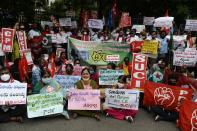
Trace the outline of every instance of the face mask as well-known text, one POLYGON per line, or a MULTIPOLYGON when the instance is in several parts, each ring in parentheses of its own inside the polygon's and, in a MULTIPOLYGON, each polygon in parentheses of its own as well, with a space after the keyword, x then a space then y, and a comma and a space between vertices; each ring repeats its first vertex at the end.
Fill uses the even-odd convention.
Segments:
POLYGON ((82 33, 85 35, 88 33, 86 32, 82 33))
POLYGON ((94 70, 90 70, 90 74, 94 74, 94 70))
POLYGON ((117 83, 118 87, 120 88, 124 88, 124 84, 120 83, 117 83))
POLYGON ((87 81, 91 78, 81 78, 85 81, 87 81))
POLYGON ((127 36, 130 32, 126 32, 127 36))
POLYGON ((10 75, 8 74, 5 74, 1 75, 1 80, 4 81, 8 81, 10 79, 10 75))
POLYGON ((42 78, 42 82, 45 84, 49 84, 51 82, 52 78, 42 78))

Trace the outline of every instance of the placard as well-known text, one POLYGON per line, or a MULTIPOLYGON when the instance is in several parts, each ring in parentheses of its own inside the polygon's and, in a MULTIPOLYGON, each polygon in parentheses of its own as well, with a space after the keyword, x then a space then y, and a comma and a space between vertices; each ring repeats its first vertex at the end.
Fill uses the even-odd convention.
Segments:
POLYGON ((32 118, 37 117, 50 115, 60 113, 64 112, 63 111, 63 96, 61 92, 54 92, 56 93, 39 94, 33 95, 29 95, 27 98, 27 110, 28 118, 32 118))
POLYGON ((105 101, 106 105, 110 107, 120 108, 123 109, 127 109, 138 110, 139 102, 139 90, 135 90, 123 89, 106 89, 105 92, 105 97, 106 95, 105 101))
POLYGON ((24 53, 25 56, 27 61, 28 65, 32 65, 33 63, 33 61, 31 51, 30 49, 26 49, 28 50, 24 50, 20 52, 22 57, 23 53, 24 53))
POLYGON ((120 28, 127 27, 131 26, 131 17, 130 17, 128 12, 123 12, 120 20, 119 26, 120 28))
POLYGON ((16 31, 18 41, 19 45, 20 51, 28 49, 27 48, 26 34, 25 31, 16 31))
POLYGON ((68 110, 100 110, 100 90, 71 90, 70 93, 70 98, 68 100, 68 110))
POLYGON ((106 57, 106 61, 111 62, 121 61, 120 60, 120 56, 118 55, 107 55, 106 57))
POLYGON ((71 18, 60 18, 59 21, 60 26, 72 26, 71 22, 71 18))
POLYGON ((109 69, 105 70, 101 69, 99 71, 99 85, 116 85, 118 82, 118 77, 122 75, 124 75, 124 74, 123 70, 113 70, 109 69))
POLYGON ((11 105, 26 104, 27 88, 27 83, 0 83, 0 105, 5 105, 6 102, 10 103, 8 104, 11 105))
POLYGON ((197 20, 186 20, 185 31, 197 31, 197 20))
POLYGON ((156 40, 145 40, 142 46, 141 52, 145 54, 149 54, 156 55, 158 54, 158 41, 156 40))
POLYGON ((154 22, 154 27, 165 27, 169 28, 172 27, 173 24, 172 23, 173 19, 174 21, 174 17, 158 17, 160 18, 156 18, 154 22))
POLYGON ((53 26, 53 23, 49 21, 41 21, 41 27, 44 29, 47 24, 50 28, 51 27, 53 26))
POLYGON ((145 25, 134 25, 133 24, 132 29, 136 29, 136 33, 139 33, 145 30, 145 25))
POLYGON ((153 24, 155 17, 144 17, 143 22, 144 25, 153 25, 153 24))
POLYGON ((14 29, 6 28, 2 28, 2 33, 1 37, 2 43, 2 50, 5 52, 12 52, 13 43, 14 35, 14 29))
POLYGON ((88 27, 90 28, 103 29, 103 21, 99 19, 89 19, 88 22, 88 27))

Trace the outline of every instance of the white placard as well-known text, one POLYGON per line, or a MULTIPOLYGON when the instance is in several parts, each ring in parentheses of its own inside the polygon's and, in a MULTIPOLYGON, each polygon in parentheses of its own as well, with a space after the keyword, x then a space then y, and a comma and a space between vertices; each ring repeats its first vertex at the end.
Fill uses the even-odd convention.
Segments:
POLYGON ((72 18, 60 18, 59 21, 60 26, 72 26, 71 19, 72 18))
POLYGON ((156 18, 154 22, 154 27, 165 27, 169 28, 172 27, 173 24, 172 23, 173 19, 174 21, 174 17, 158 17, 160 18, 156 18))
POLYGON ((144 17, 143 22, 144 25, 153 25, 153 24, 155 17, 144 17))
POLYGON ((103 21, 99 19, 89 19, 88 22, 88 27, 90 28, 103 29, 103 21))
POLYGON ((197 31, 197 20, 186 20, 185 30, 188 31, 197 31))
POLYGON ((133 24, 132 29, 136 29, 136 33, 139 33, 145 30, 145 25, 134 25, 133 24))

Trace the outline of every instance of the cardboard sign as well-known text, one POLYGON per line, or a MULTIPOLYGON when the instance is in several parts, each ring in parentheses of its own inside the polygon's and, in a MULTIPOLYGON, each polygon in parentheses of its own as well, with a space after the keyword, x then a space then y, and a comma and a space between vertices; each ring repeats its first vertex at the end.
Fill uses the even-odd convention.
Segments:
POLYGON ((81 76, 75 76, 61 75, 55 75, 54 79, 60 84, 63 90, 63 91, 67 91, 71 89, 74 89, 75 87, 75 83, 81 79, 81 76))
POLYGON ((71 28, 73 29, 77 29, 77 21, 72 21, 71 24, 72 25, 71 28))
POLYGON ((174 17, 158 17, 160 18, 156 18, 154 22, 154 27, 165 27, 169 28, 172 27, 173 24, 172 23, 173 19, 174 21, 174 17))
POLYGON ((61 52, 65 52, 65 49, 63 48, 57 48, 56 51, 56 57, 59 58, 61 53, 61 52))
POLYGON ((60 18, 59 21, 60 26, 72 26, 71 22, 71 18, 60 18))
POLYGON ((112 69, 102 70, 103 69, 99 70, 99 85, 116 85, 118 82, 118 77, 122 75, 124 75, 124 74, 123 70, 110 70, 112 69))
POLYGON ((14 35, 14 29, 4 28, 2 28, 2 50, 5 52, 12 52, 13 43, 14 35))
POLYGON ((50 28, 51 27, 53 26, 53 23, 49 21, 41 21, 41 26, 44 30, 44 28, 47 24, 50 28))
POLYGON ((133 24, 132 29, 136 29, 136 33, 139 33, 145 30, 145 25, 134 25, 133 24))
POLYGON ((61 92, 57 92, 55 93, 43 94, 29 95, 27 98, 27 110, 28 118, 32 118, 37 117, 50 115, 60 113, 64 112, 63 111, 63 96, 61 92))
POLYGON ((32 50, 28 49, 26 50, 20 51, 21 56, 23 56, 23 52, 25 56, 27 61, 28 65, 32 65, 33 63, 33 61, 31 51, 32 50))
POLYGON ((27 48, 26 34, 25 31, 18 31, 16 32, 17 36, 19 45, 20 51, 26 50, 27 48))
POLYGON ((106 57, 106 61, 111 62, 120 61, 120 56, 118 55, 107 55, 106 57))
POLYGON ((105 97, 106 95, 105 104, 106 102, 107 106, 112 107, 124 109, 127 109, 138 110, 139 100, 139 90, 135 90, 121 89, 106 89, 105 92, 105 97))
POLYGON ((147 78, 146 74, 147 60, 147 56, 143 55, 144 54, 133 53, 132 67, 131 78, 132 78, 131 85, 132 88, 142 88, 142 87, 144 84, 147 78))
POLYGON ((197 20, 186 20, 185 31, 197 31, 197 20))
POLYGON ((153 25, 153 24, 155 17, 144 17, 143 22, 144 25, 153 25))
POLYGON ((131 26, 131 17, 128 15, 130 14, 125 12, 123 13, 122 14, 119 25, 120 28, 131 26))
POLYGON ((27 88, 27 83, 0 83, 0 105, 5 105, 6 102, 9 102, 10 106, 11 105, 26 104, 27 88))
POLYGON ((99 19, 89 19, 88 22, 88 27, 90 28, 103 29, 103 21, 99 19))
POLYGON ((71 90, 70 93, 70 99, 68 99, 68 109, 71 110, 100 110, 100 90, 71 90))
POLYGON ((195 65, 197 61, 197 50, 192 50, 194 51, 190 50, 191 51, 186 50, 188 51, 174 51, 173 64, 173 65, 178 66, 183 66, 183 65, 191 67, 195 66, 195 65))
POLYGON ((145 54, 149 54, 156 55, 158 54, 158 41, 156 40, 145 40, 142 46, 141 52, 145 54))

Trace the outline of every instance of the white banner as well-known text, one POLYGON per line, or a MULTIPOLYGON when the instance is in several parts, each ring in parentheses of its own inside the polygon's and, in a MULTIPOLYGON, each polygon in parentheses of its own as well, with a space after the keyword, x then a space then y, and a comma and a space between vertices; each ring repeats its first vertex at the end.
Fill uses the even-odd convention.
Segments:
POLYGON ((197 31, 197 20, 186 20, 185 30, 188 31, 197 31))
POLYGON ((57 92, 55 93, 43 94, 29 95, 27 98, 27 110, 28 118, 32 118, 37 117, 49 115, 60 113, 64 112, 63 111, 63 96, 61 92, 57 92))
POLYGON ((174 17, 158 17, 160 18, 156 18, 154 22, 154 27, 168 27, 168 28, 172 27, 172 22, 174 19, 174 17))
POLYGON ((118 82, 118 77, 122 75, 124 75, 124 74, 123 70, 110 70, 112 69, 102 70, 103 69, 99 70, 99 85, 116 85, 118 82))
POLYGON ((60 18, 59 21, 60 26, 72 26, 71 19, 72 18, 60 18))
POLYGON ((0 83, 0 105, 5 105, 6 101, 7 102, 11 105, 26 104, 27 88, 27 83, 0 83))
POLYGON ((133 24, 132 29, 136 29, 136 33, 139 33, 145 30, 145 25, 134 25, 133 24))
POLYGON ((49 21, 41 21, 41 26, 44 30, 44 28, 47 24, 50 28, 51 27, 53 26, 53 23, 49 21))
POLYGON ((144 25, 153 25, 153 24, 155 17, 144 17, 143 22, 144 25))
POLYGON ((114 107, 116 108, 127 109, 138 110, 139 100, 139 90, 122 89, 106 89, 105 92, 106 99, 105 100, 106 105, 110 107, 114 107))
POLYGON ((197 51, 195 50, 189 50, 185 51, 174 51, 173 65, 177 66, 181 66, 185 65, 191 67, 195 66, 195 65, 197 61, 197 51))
POLYGON ((103 29, 103 21, 99 19, 89 19, 88 22, 88 27, 90 28, 103 29))

